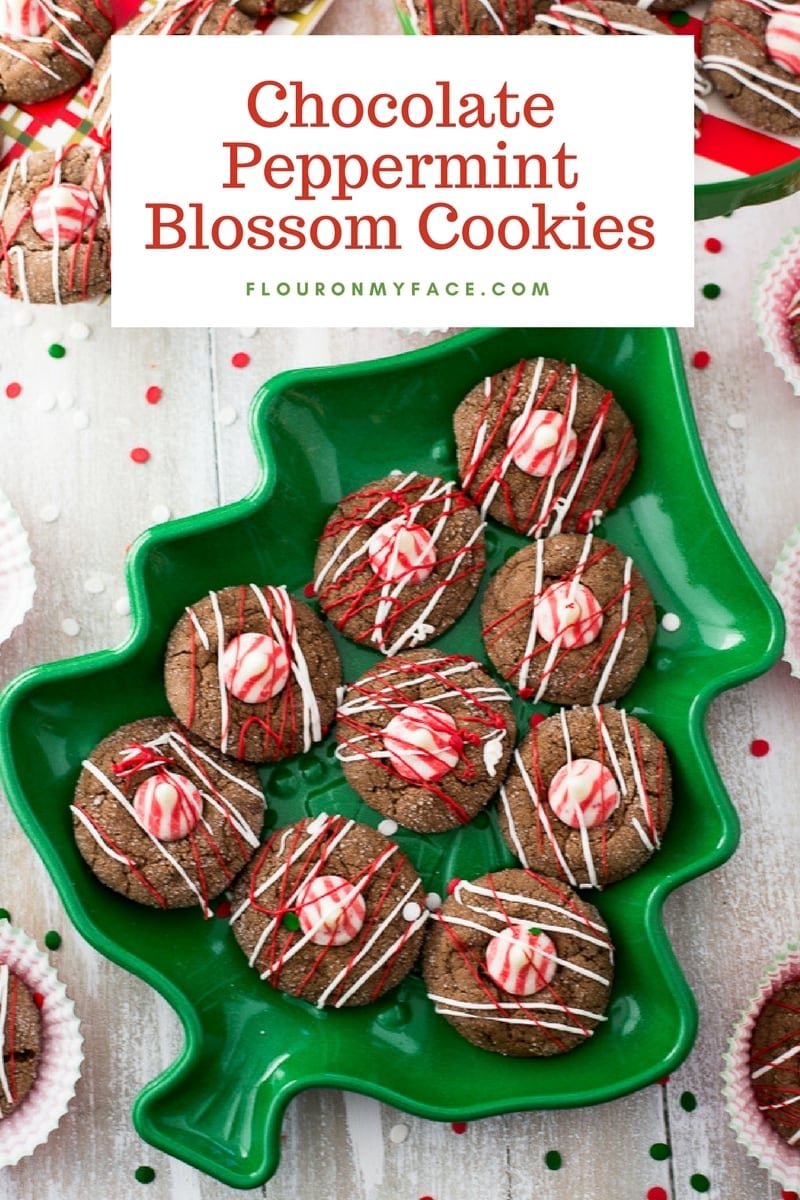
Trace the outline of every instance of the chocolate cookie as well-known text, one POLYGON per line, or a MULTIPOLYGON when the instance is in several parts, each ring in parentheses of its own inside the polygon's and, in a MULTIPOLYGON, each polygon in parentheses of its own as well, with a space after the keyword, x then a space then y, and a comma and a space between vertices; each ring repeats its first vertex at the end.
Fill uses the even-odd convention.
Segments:
POLYGON ((104 0, 58 0, 11 0, 0 7, 0 103, 31 104, 59 96, 75 87, 89 75, 112 30, 112 7, 104 0))
POLYGON ((767 1002, 757 1018, 752 1033, 750 1049, 751 1078, 755 1097, 760 1111, 778 1135, 791 1145, 800 1144, 800 979, 793 979, 783 985, 767 1002))
POLYGON ((786 314, 786 318, 790 328, 790 339, 796 355, 800 360, 800 290, 792 298, 786 314))
POLYGON ((530 27, 537 12, 547 7, 547 0, 404 0, 404 7, 416 32, 425 35, 435 34, 444 35, 476 34, 483 35, 515 35, 530 27))
POLYGON ((0 250, 0 291, 26 302, 62 304, 87 299, 108 292, 110 285, 110 233, 108 215, 108 155, 97 146, 86 141, 57 155, 50 151, 23 154, 0 174, 0 219, 3 235, 0 250))
POLYGON ((336 716, 337 755, 348 781, 368 805, 399 825, 420 832, 446 830, 468 822, 483 808, 504 778, 515 740, 516 728, 508 694, 471 657, 444 655, 432 649, 412 651, 377 664, 347 690, 336 716))
POLYGON ((800 137, 800 4, 788 4, 774 0, 713 0, 703 22, 702 51, 704 65, 715 88, 735 112, 746 121, 760 129, 782 136, 800 137))
POLYGON ((186 727, 219 748, 222 753, 255 762, 272 762, 307 750, 322 739, 334 717, 341 670, 333 639, 309 606, 292 598, 284 587, 259 587, 252 583, 212 592, 187 609, 170 634, 165 659, 165 683, 167 698, 176 716, 186 727))
MULTIPOLYGON (((158 0, 143 13, 139 13, 116 33, 120 35, 246 35, 260 33, 256 21, 264 6, 255 0, 247 0, 237 5, 225 0, 158 0)), ((88 107, 88 116, 99 133, 106 134, 111 125, 111 47, 109 43, 100 57, 84 92, 88 107)))
POLYGON ((41 1040, 41 1017, 33 995, 24 981, 5 964, 0 962, 0 1119, 9 1115, 20 1105, 30 1091, 36 1078, 41 1040))
POLYGON ((585 1042, 605 1016, 613 974, 613 949, 605 923, 597 911, 560 882, 518 868, 483 876, 472 882, 460 881, 442 907, 433 913, 425 939, 422 958, 424 979, 435 1008, 465 1039, 486 1050, 518 1057, 548 1056, 563 1053, 585 1042))
POLYGON ((415 473, 396 472, 365 486, 342 500, 326 524, 321 537, 314 567, 316 596, 328 618, 344 636, 390 655, 428 642, 449 628, 464 612, 476 592, 485 560, 483 524, 474 505, 453 483, 415 473))
POLYGON ((656 628, 652 597, 634 562, 615 546, 592 535, 563 534, 535 542, 514 554, 491 578, 482 605, 483 638, 488 655, 503 678, 513 683, 523 697, 565 705, 594 704, 622 696, 632 685, 646 659, 656 628))
POLYGON ((486 514, 522 533, 535 537, 562 532, 587 531, 615 504, 636 463, 637 447, 631 423, 609 391, 572 366, 542 357, 530 360, 522 360, 475 386, 454 412, 454 428, 462 486, 486 514))
POLYGON ((671 772, 663 744, 647 726, 623 711, 608 707, 565 709, 537 725, 516 750, 504 785, 500 788, 500 827, 505 841, 524 866, 565 880, 573 887, 603 887, 635 872, 658 848, 671 811, 671 772))
POLYGON ((421 944, 423 926, 428 916, 421 881, 399 847, 372 829, 342 817, 322 814, 275 832, 234 892, 231 922, 237 941, 260 977, 279 989, 318 1005, 336 1007, 364 1005, 377 999, 403 979, 413 966, 421 944))
POLYGON ((71 811, 78 850, 101 883, 140 903, 165 908, 199 905, 210 916, 209 901, 226 888, 257 850, 264 817, 264 798, 255 770, 230 762, 181 730, 167 718, 159 717, 129 723, 105 738, 83 764, 71 811))

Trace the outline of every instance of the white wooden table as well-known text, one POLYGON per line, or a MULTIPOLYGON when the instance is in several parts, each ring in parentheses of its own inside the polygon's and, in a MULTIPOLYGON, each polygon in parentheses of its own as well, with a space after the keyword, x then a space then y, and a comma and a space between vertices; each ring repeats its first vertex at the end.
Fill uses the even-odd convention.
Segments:
MULTIPOLYGON (((471 1124, 463 1131, 405 1115, 363 1098, 332 1092, 305 1093, 288 1110, 281 1169, 262 1191, 271 1200, 495 1200, 645 1200, 659 1186, 673 1200, 696 1198, 692 1175, 707 1176, 712 1200, 777 1200, 781 1191, 735 1142, 724 1113, 720 1087, 722 1053, 735 1020, 767 962, 798 934, 800 923, 800 737, 800 683, 782 662, 765 676, 715 701, 708 726, 712 748, 743 825, 740 847, 728 865, 676 891, 666 905, 667 929, 700 1008, 700 1031, 694 1050, 669 1082, 598 1108, 504 1116, 471 1124), (657 1162, 649 1153, 653 1143, 669 1143, 671 1158, 657 1162), (543 1157, 549 1149, 561 1153, 561 1170, 548 1170, 543 1157), (771 743, 764 758, 749 753, 754 737, 771 743), (690 1113, 680 1101, 691 1092, 698 1103, 690 1113)), ((245 420, 249 402, 261 381, 286 368, 347 362, 403 351, 441 337, 388 330, 112 331, 106 306, 37 309, 22 327, 19 305, 0 304, 0 484, 29 531, 38 582, 33 611, 0 651, 0 686, 31 665, 118 644, 128 634, 123 569, 126 545, 156 520, 198 512, 246 495, 257 478, 245 420), (137 466, 128 455, 138 445, 151 450, 149 463, 137 466), (145 401, 150 386, 163 390, 158 405, 145 401), (67 348, 60 360, 47 353, 55 342, 67 348), (23 388, 14 400, 4 390, 14 381, 23 388), (231 363, 237 352, 250 356, 244 368, 231 363)), ((5 803, 0 806, 0 904, 40 944, 50 928, 63 934, 62 947, 51 956, 83 1019, 87 1056, 76 1098, 56 1133, 30 1159, 0 1173, 0 1200, 79 1200, 146 1195, 153 1200, 220 1200, 238 1193, 143 1144, 132 1127, 129 1110, 136 1093, 178 1054, 182 1040, 178 1020, 157 994, 91 950, 70 926, 48 876, 5 803), (157 1171, 144 1193, 133 1173, 141 1163, 157 1171)), ((800 217, 800 197, 697 226, 697 327, 680 332, 686 361, 700 348, 713 356, 706 370, 686 367, 703 442, 723 502, 759 570, 768 577, 782 543, 799 516, 800 404, 764 352, 749 311, 757 266, 800 217), (719 298, 708 301, 699 290, 709 280, 722 286, 719 298), (712 234, 724 243, 721 254, 708 254, 703 243, 712 234)), ((322 34, 353 28, 363 0, 340 0, 319 28, 322 34)), ((391 6, 375 6, 374 32, 395 32, 391 6)))

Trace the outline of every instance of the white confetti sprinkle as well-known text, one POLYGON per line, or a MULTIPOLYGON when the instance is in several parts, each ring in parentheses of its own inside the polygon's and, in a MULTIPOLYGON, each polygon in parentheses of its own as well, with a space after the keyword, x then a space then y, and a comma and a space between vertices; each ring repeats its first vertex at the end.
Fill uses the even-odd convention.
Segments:
POLYGON ((89 414, 84 410, 80 409, 76 409, 72 414, 71 418, 73 426, 76 430, 83 430, 89 427, 90 421, 89 414))
POLYGON ((426 895, 425 902, 426 908, 430 911, 436 911, 442 907, 443 901, 441 896, 435 892, 431 892, 426 895))
POLYGON ((80 341, 88 339, 91 333, 90 327, 85 322, 76 321, 70 324, 68 331, 68 335, 71 339, 80 341))
POLYGON ((254 337, 258 330, 254 328, 244 328, 238 330, 239 335, 244 338, 250 338, 254 337))
POLYGON ((53 410, 56 405, 56 397, 51 393, 44 393, 37 396, 36 403, 36 408, 42 412, 48 412, 53 410))
POLYGON ((165 522, 169 520, 171 515, 171 511, 168 506, 161 504, 154 506, 151 511, 151 519, 157 524, 165 522))
POLYGON ((393 820, 388 818, 381 821, 377 827, 378 831, 385 836, 390 837, 396 833, 398 829, 398 824, 393 820))
POLYGON ((114 609, 117 614, 125 616, 130 614, 130 601, 128 595, 121 595, 114 601, 114 609))
POLYGON ((98 575, 94 575, 87 578, 84 582, 84 590, 91 594, 101 594, 105 589, 105 584, 103 579, 98 575))
POLYGON ((19 328, 31 325, 34 319, 34 315, 32 307, 28 304, 24 304, 16 309, 12 317, 12 323, 15 327, 19 328))
POLYGON ((744 413, 740 412, 735 412, 730 414, 728 420, 728 424, 731 428, 739 430, 744 429, 746 425, 746 417, 744 413))
POLYGON ((69 637, 76 637, 80 632, 80 623, 72 617, 62 620, 61 625, 62 632, 69 637))
POLYGON ((420 917, 422 910, 419 904, 413 901, 411 901, 405 905, 402 911, 403 919, 409 922, 415 921, 420 917))
POLYGON ((58 406, 63 411, 67 411, 73 407, 75 403, 75 396, 69 389, 63 389, 57 393, 56 397, 58 406))
POLYGON ((46 523, 51 523, 56 521, 60 515, 60 507, 55 503, 43 506, 40 510, 39 515, 41 520, 46 523))
POLYGON ((235 409, 230 406, 226 406, 219 411, 218 418, 219 424, 223 426, 231 426, 237 419, 237 414, 235 409))
POLYGON ((407 1125, 398 1123, 391 1128, 389 1135, 391 1142, 399 1145, 406 1141, 411 1131, 407 1125))
POLYGON ((681 627, 681 619, 676 613, 670 612, 666 612, 663 617, 661 623, 663 629, 668 632, 675 632, 681 627))

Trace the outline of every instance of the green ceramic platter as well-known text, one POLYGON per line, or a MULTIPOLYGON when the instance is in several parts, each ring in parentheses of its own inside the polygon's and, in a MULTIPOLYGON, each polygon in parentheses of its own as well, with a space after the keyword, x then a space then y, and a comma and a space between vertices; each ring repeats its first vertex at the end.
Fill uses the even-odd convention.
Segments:
MULTIPOLYGON (((661 908, 669 891, 724 861, 737 846, 738 822, 708 751, 703 719, 714 695, 767 669, 781 652, 780 611, 730 527, 710 481, 698 442, 675 334, 664 330, 473 330, 424 350, 366 364, 286 373, 263 385, 252 407, 252 434, 263 472, 255 493, 235 505, 148 531, 136 543, 128 561, 134 632, 125 647, 29 671, 10 686, 0 703, 0 757, 4 786, 18 818, 47 866, 72 921, 91 945, 162 992, 184 1022, 185 1044, 180 1058, 145 1088, 134 1105, 134 1123, 144 1139, 233 1186, 257 1186, 277 1169, 282 1113, 296 1092, 318 1086, 355 1089, 427 1118, 465 1120, 520 1109, 585 1105, 612 1099, 657 1080, 686 1057, 696 1030, 696 1006, 665 935, 661 908), (487 373, 539 352, 572 361, 613 389, 636 424, 642 458, 617 510, 598 530, 632 554, 651 586, 660 610, 679 615, 678 631, 659 630, 649 661, 624 706, 650 723, 667 743, 675 769, 675 811, 661 850, 639 874, 608 889, 597 899, 617 946, 617 971, 608 1021, 588 1044, 555 1060, 507 1060, 467 1045, 434 1011, 415 975, 383 1001, 359 1010, 321 1012, 272 990, 247 967, 222 914, 204 921, 198 911, 168 912, 140 907, 105 890, 86 869, 73 844, 69 807, 81 760, 106 733, 127 720, 167 712, 160 669, 168 631, 183 609, 209 589, 243 582, 284 583, 299 597, 310 578, 316 537, 340 496, 395 468, 456 476, 451 414, 461 396, 487 373)), ((344 783, 329 739, 306 755, 262 772, 272 825, 322 811, 338 811, 375 825, 380 821, 344 783)), ((491 811, 451 834, 397 837, 431 889, 442 893, 453 876, 468 877, 510 864, 491 811)), ((438 646, 482 657, 477 601, 438 646)), ((522 541, 498 526, 487 531, 491 571, 522 541)), ((340 643, 346 678, 354 678, 375 658, 371 651, 340 643)), ((519 703, 518 718, 523 728, 534 709, 519 703)))

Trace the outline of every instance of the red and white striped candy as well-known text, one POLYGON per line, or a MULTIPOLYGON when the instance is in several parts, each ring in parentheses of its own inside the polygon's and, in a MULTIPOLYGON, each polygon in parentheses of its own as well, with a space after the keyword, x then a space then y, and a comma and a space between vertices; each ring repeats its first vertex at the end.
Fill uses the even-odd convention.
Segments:
POLYGON ((297 914, 302 930, 313 944, 341 946, 353 940, 362 928, 366 913, 366 906, 362 896, 345 878, 335 875, 323 875, 315 878, 306 886, 297 902, 297 914))
POLYGON ((792 74, 800 76, 800 12, 782 10, 773 14, 768 21, 765 37, 768 54, 773 61, 792 74))
POLYGON ((163 771, 151 776, 139 786, 134 796, 133 806, 137 818, 141 826, 161 841, 175 841, 187 836, 196 825, 202 813, 203 801, 201 794, 191 781, 184 776, 176 773, 163 771))
POLYGON ((578 440, 572 428, 562 414, 553 410, 534 410, 515 419, 510 428, 507 442, 512 460, 521 471, 536 477, 546 477, 566 468, 574 459, 577 452, 578 440))
POLYGON ((98 211, 97 199, 88 189, 72 184, 58 183, 42 188, 33 199, 31 215, 34 229, 42 239, 50 243, 71 244, 78 240, 83 232, 94 220, 98 211))
POLYGON ((505 928, 491 938, 486 948, 485 963, 489 977, 503 990, 515 996, 529 996, 540 990, 552 979, 556 969, 556 949, 552 940, 542 932, 533 933, 518 924, 505 928))
POLYGON ((444 710, 434 704, 412 704, 403 709, 389 721, 382 734, 383 743, 395 772, 408 781, 419 784, 436 782, 455 766, 459 760, 462 742, 454 719, 444 710))
POLYGON ((548 801, 556 817, 571 828, 578 829, 582 827, 591 828, 604 823, 619 804, 620 793, 613 775, 604 765, 592 759, 579 758, 561 767, 553 777, 548 790, 548 801))
POLYGON ((427 530, 422 526, 409 522, 407 517, 401 514, 380 526, 370 537, 367 547, 369 565, 375 574, 386 583, 401 582, 411 584, 419 584, 429 577, 437 559, 435 544, 427 530))
POLYGON ((570 650, 588 644, 597 638, 603 623, 602 609, 591 590, 579 583, 564 580, 556 582, 545 589, 535 608, 535 618, 537 634, 549 643, 560 637, 559 645, 563 650, 570 650))
POLYGON ((226 689, 235 697, 245 703, 252 704, 261 703, 278 694, 286 685, 290 671, 290 659, 286 648, 265 633, 249 632, 234 637, 226 646, 223 656, 223 679, 226 689))
POLYGON ((40 37, 50 25, 53 19, 51 14, 40 0, 0 0, 0 36, 16 41, 40 37))

